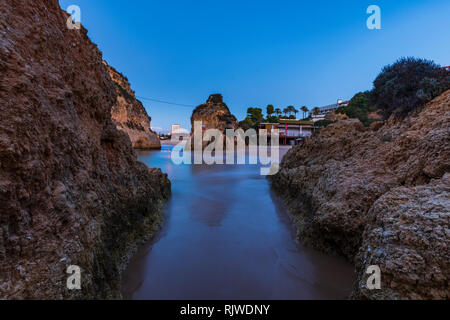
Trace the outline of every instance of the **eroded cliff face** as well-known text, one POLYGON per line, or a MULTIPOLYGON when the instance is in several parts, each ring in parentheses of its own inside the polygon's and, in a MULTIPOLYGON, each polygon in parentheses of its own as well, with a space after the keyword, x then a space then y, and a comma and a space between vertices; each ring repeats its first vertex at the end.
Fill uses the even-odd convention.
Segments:
POLYGON ((204 126, 204 130, 213 129, 217 129, 224 134, 226 129, 238 129, 239 124, 235 116, 231 114, 231 113, 227 105, 223 102, 223 98, 221 94, 212 94, 208 99, 206 103, 198 106, 193 112, 191 119, 192 128, 194 128, 194 121, 202 121, 204 126))
POLYGON ((299 240, 327 252, 342 254, 355 263, 358 280, 353 294, 353 298, 384 299, 398 298, 415 299, 450 299, 448 283, 450 272, 450 182, 449 178, 450 166, 450 92, 449 90, 421 110, 401 121, 394 119, 365 128, 358 120, 343 120, 323 130, 320 135, 291 150, 283 160, 279 174, 271 178, 273 186, 287 202, 298 229, 299 240), (367 270, 370 265, 379 265, 382 273, 382 290, 366 290, 367 270))
POLYGON ((111 111, 112 118, 118 129, 124 131, 129 137, 132 143, 133 148, 146 150, 155 149, 161 149, 161 144, 159 138, 151 129, 151 119, 140 101, 136 99, 135 94, 131 87, 127 78, 105 62, 104 63, 114 83, 117 96, 117 100, 111 111))
POLYGON ((170 182, 160 170, 150 169, 138 162, 128 137, 116 129, 111 117, 111 108, 117 100, 115 87, 102 60, 101 53, 89 39, 86 30, 69 30, 66 25, 68 15, 61 10, 57 0, 2 0, 0 4, 0 262, 0 298, 8 299, 45 298, 120 298, 120 274, 132 249, 156 230, 161 219, 159 209, 170 194, 170 182), (77 265, 82 268, 81 291, 69 291, 66 287, 68 265, 77 265))

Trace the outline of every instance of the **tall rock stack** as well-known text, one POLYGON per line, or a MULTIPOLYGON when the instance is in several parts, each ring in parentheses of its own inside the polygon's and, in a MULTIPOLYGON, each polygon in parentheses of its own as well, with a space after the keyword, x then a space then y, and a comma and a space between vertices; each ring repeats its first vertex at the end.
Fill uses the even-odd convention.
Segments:
POLYGON ((212 129, 217 129, 224 133, 226 129, 237 129, 239 126, 237 119, 234 115, 232 115, 227 105, 223 102, 223 98, 221 94, 212 94, 208 99, 206 103, 198 106, 193 112, 191 119, 192 128, 194 128, 194 121, 202 121, 205 130, 212 129))
POLYGON ((111 78, 114 82, 117 98, 115 105, 111 108, 111 115, 116 126, 120 130, 125 132, 129 137, 132 143, 133 148, 146 150, 153 149, 161 149, 161 144, 159 138, 151 129, 151 119, 140 101, 136 99, 135 94, 131 87, 127 78, 105 62, 104 63, 107 68, 111 78))
POLYGON ((68 14, 61 9, 57 0, 1 0, 0 5, 0 245, 0 299, 97 298, 120 298, 120 276, 131 250, 155 231, 161 221, 160 208, 170 193, 170 182, 159 169, 150 169, 137 160, 129 138, 117 129, 111 118, 111 108, 118 102, 115 86, 103 62, 101 53, 88 37, 86 29, 72 30, 67 27, 68 14), (66 286, 69 265, 77 265, 82 269, 81 290, 69 290, 66 286))

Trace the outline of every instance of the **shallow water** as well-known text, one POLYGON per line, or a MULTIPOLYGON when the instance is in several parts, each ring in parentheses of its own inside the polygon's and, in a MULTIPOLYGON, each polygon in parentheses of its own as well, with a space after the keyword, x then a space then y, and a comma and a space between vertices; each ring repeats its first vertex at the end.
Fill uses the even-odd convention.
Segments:
POLYGON ((267 179, 259 174, 259 167, 255 165, 236 166, 220 165, 173 165, 168 146, 161 151, 139 153, 139 159, 150 167, 158 167, 168 174, 172 184, 172 197, 165 209, 165 226, 157 238, 141 248, 132 260, 123 277, 123 294, 126 299, 184 299, 188 300, 207 299, 239 300, 245 299, 346 299, 350 293, 354 279, 353 267, 343 259, 327 256, 297 244, 289 219, 281 203, 271 191, 267 179))

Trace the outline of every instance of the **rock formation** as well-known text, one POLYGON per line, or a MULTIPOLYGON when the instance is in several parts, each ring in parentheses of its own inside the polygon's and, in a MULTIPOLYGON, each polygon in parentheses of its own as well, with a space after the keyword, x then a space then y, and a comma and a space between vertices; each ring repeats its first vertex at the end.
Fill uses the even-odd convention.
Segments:
POLYGON ((114 83, 117 96, 117 100, 111 111, 112 118, 118 129, 124 131, 130 138, 133 148, 146 150, 153 149, 161 149, 161 144, 159 138, 151 129, 150 123, 151 119, 148 115, 144 107, 140 101, 136 99, 134 91, 131 88, 127 78, 106 63, 104 62, 114 83))
POLYGON ((323 130, 319 135, 292 149, 283 160, 279 174, 271 178, 272 185, 286 201, 298 230, 299 240, 327 252, 341 254, 355 263, 358 279, 352 297, 367 299, 450 299, 449 281, 450 269, 450 91, 448 91, 402 121, 391 117, 383 126, 381 122, 367 129, 357 120, 343 120, 323 130), (382 290, 366 290, 367 270, 370 265, 379 265, 382 273, 382 290))
POLYGON ((89 39, 86 30, 70 30, 67 26, 68 15, 59 8, 58 0, 2 0, 0 4, 0 211, 0 299, 85 298, 120 298, 120 276, 131 250, 141 241, 147 238, 156 230, 161 219, 159 209, 170 193, 170 182, 160 170, 149 169, 137 160, 129 139, 123 132, 117 130, 111 118, 111 108, 118 102, 115 87, 102 60, 102 54, 89 39), (81 290, 69 291, 66 286, 67 277, 66 270, 71 264, 82 267, 81 290))
POLYGON ((333 112, 331 113, 330 113, 325 116, 325 120, 334 122, 348 119, 349 117, 345 114, 333 112))
POLYGON ((239 126, 237 119, 234 115, 232 115, 227 105, 223 102, 223 98, 221 94, 212 94, 208 99, 206 103, 198 106, 193 112, 191 119, 192 128, 194 128, 194 121, 202 121, 205 130, 212 129, 217 129, 224 133, 226 129, 237 129, 239 126))

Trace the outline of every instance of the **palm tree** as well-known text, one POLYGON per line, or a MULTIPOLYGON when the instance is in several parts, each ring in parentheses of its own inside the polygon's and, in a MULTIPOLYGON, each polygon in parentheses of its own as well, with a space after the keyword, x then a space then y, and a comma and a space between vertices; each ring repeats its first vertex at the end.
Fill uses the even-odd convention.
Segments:
POLYGON ((316 107, 312 110, 313 115, 316 115, 317 116, 320 112, 321 111, 320 108, 316 107))
POLYGON ((287 112, 292 115, 294 112, 296 116, 298 112, 298 111, 294 106, 290 106, 286 108, 290 111, 287 112))
POLYGON ((294 112, 296 119, 297 117, 297 113, 300 113, 298 112, 300 111, 295 108, 293 108, 293 114, 294 112))
POLYGON ((304 120, 306 118, 306 114, 309 110, 306 106, 302 106, 304 107, 301 107, 301 111, 303 111, 304 116, 304 120))
POLYGON ((286 118, 287 116, 287 114, 290 113, 290 108, 288 107, 284 109, 283 108, 283 112, 285 116, 286 118))
POLYGON ((275 110, 274 111, 274 106, 269 104, 267 107, 267 114, 269 118, 273 115, 271 114, 274 114, 275 110))
POLYGON ((282 113, 281 109, 280 108, 276 108, 274 112, 275 112, 275 114, 279 117, 282 113))

